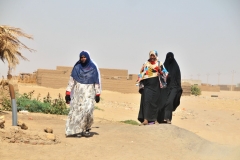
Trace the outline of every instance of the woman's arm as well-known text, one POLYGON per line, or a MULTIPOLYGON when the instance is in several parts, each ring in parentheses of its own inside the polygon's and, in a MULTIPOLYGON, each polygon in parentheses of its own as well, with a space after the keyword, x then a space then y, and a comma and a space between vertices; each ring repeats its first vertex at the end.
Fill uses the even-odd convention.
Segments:
POLYGON ((159 74, 163 74, 162 69, 163 71, 163 66, 161 62, 159 60, 158 63, 158 72, 159 74))
POLYGON ((96 67, 96 69, 93 74, 95 75, 93 75, 95 80, 94 79, 94 84, 95 92, 96 96, 100 96, 101 92, 101 81, 100 72, 96 67))
POLYGON ((97 69, 98 79, 99 82, 100 94, 102 89, 101 82, 101 76, 100 71, 98 67, 97 63, 92 60, 93 64, 95 65, 97 69))
POLYGON ((95 79, 96 77, 94 86, 95 90, 95 99, 96 103, 99 103, 100 99, 101 89, 101 85, 100 81, 101 83, 101 78, 99 74, 100 73, 99 70, 96 70, 94 74, 95 74, 95 79))
POLYGON ((68 82, 68 85, 66 89, 66 92, 69 92, 69 96, 70 94, 74 84, 74 80, 72 76, 70 76, 70 78, 68 82))
POLYGON ((101 92, 101 89, 99 84, 95 84, 94 86, 95 88, 95 92, 97 96, 100 96, 101 92))

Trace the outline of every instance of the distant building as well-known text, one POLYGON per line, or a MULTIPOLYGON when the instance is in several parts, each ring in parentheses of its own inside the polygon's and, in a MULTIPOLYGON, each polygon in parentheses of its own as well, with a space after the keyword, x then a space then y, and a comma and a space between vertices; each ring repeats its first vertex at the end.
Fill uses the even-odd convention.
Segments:
POLYGON ((192 85, 196 85, 201 86, 201 80, 185 79, 180 80, 184 83, 185 82, 190 83, 192 85))
MULTIPOLYGON (((138 86, 136 86, 136 81, 138 77, 137 74, 128 74, 128 70, 124 69, 113 69, 99 68, 101 75, 101 80, 102 88, 103 90, 107 90, 119 92, 124 93, 138 93, 138 86)), ((45 69, 38 69, 36 73, 36 83, 40 86, 48 87, 53 88, 64 88, 67 86, 68 82, 72 69, 72 67, 62 66, 57 66, 55 70, 45 69)), ((183 88, 183 95, 191 95, 190 90, 190 85, 186 85, 182 84, 183 88)))

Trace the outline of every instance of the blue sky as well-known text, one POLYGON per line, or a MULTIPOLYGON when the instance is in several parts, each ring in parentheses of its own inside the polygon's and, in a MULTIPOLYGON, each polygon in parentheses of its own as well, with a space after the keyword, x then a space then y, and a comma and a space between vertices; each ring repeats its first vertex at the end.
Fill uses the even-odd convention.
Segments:
MULTIPOLYGON (((240 83, 240 0, 143 0, 74 0, 33 0, 0 0, 0 25, 8 25, 21 28, 26 33, 33 35, 34 40, 20 39, 29 47, 38 51, 31 53, 23 49, 22 54, 30 60, 26 61, 21 60, 14 73, 15 74, 22 72, 32 73, 38 69, 54 69, 58 66, 73 66, 78 59, 79 53, 83 50, 88 50, 91 54, 92 59, 102 68, 128 69, 129 74, 137 74, 141 66, 148 58, 148 54, 150 50, 157 50, 161 61, 165 60, 166 53, 170 51, 173 52, 181 70, 182 78, 187 79, 200 79, 204 83, 208 82, 212 84, 218 84, 218 73, 220 73, 219 80, 221 84, 231 84, 233 79, 233 84, 240 83)), ((7 75, 7 62, 0 61, 0 75, 7 75)))

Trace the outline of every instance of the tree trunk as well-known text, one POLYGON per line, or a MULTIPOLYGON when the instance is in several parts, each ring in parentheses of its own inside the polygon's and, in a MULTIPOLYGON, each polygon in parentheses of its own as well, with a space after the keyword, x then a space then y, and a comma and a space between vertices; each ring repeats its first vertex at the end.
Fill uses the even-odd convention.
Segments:
POLYGON ((8 66, 8 75, 11 75, 11 68, 12 67, 8 66))

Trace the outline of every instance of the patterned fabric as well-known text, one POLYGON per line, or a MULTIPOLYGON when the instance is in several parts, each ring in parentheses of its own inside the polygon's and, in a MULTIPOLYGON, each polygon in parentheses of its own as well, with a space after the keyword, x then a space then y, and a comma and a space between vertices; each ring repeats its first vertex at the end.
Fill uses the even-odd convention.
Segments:
MULTIPOLYGON (((70 92, 71 94, 71 99, 72 99, 74 92, 74 87, 73 87, 77 82, 73 79, 74 78, 70 76, 70 77, 67 88, 66 87, 66 91, 70 92)), ((95 91, 96 95, 100 95, 101 93, 101 85, 97 84, 94 84, 95 91)))
POLYGON ((146 62, 145 62, 140 71, 140 74, 138 76, 138 80, 137 80, 139 87, 139 93, 144 87, 145 86, 141 82, 142 79, 146 79, 155 77, 159 76, 160 88, 166 88, 167 86, 167 78, 168 72, 162 63, 158 59, 158 55, 157 51, 154 50, 149 52, 149 60, 146 62), (154 55, 156 59, 153 63, 151 60, 151 56, 154 55))
POLYGON ((159 75, 160 88, 166 88, 167 86, 167 78, 168 72, 166 72, 166 69, 161 72, 163 73, 159 75))
POLYGON ((95 96, 95 89, 93 84, 81 84, 75 81, 72 92, 73 92, 70 104, 70 112, 69 112, 66 124, 66 136, 80 133, 87 130, 88 129, 90 129, 93 123, 94 100, 95 96))
MULTIPOLYGON (((153 64, 148 61, 144 64, 143 69, 143 71, 139 74, 139 78, 142 79, 144 79, 156 77, 158 76, 159 68, 158 62, 157 62, 153 64)), ((160 66, 162 65, 160 61, 160 66)))
POLYGON ((159 68, 161 65, 159 60, 158 62, 158 55, 157 51, 150 51, 149 53, 149 57, 148 61, 144 63, 140 71, 140 74, 138 76, 138 82, 139 82, 143 79, 151 78, 159 76, 158 75, 159 70, 160 72, 159 68), (151 56, 154 55, 156 59, 154 60, 156 61, 151 61, 151 56))

